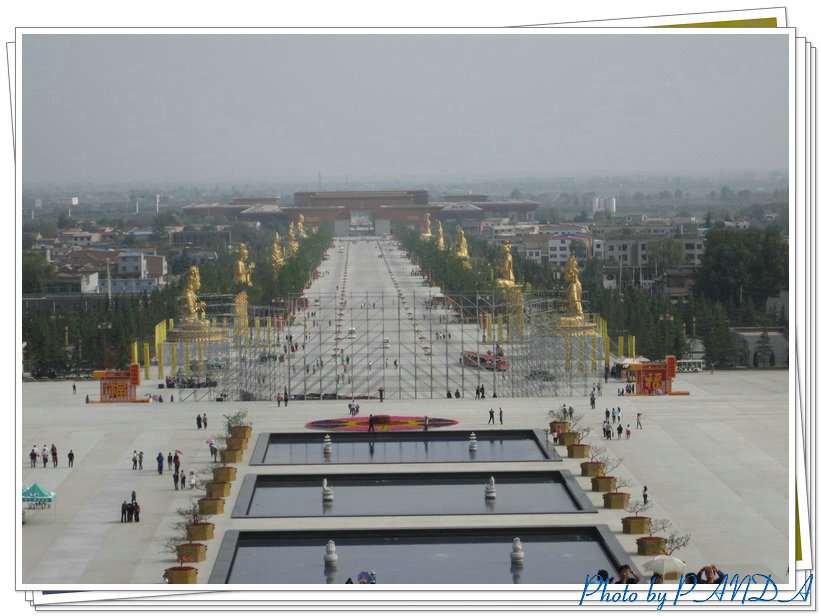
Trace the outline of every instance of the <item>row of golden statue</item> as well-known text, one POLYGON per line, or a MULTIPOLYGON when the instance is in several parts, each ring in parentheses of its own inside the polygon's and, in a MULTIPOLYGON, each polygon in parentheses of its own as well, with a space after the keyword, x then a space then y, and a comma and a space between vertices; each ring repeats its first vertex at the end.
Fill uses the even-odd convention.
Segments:
MULTIPOLYGON (((201 285, 199 270, 197 266, 190 266, 182 295, 180 296, 181 310, 181 317, 177 323, 168 333, 168 341, 201 342, 224 340, 228 334, 222 329, 211 327, 205 318, 205 303, 200 300, 197 294, 201 285)), ((297 223, 290 223, 287 243, 282 247, 279 232, 275 233, 271 254, 272 262, 275 268, 281 266, 286 259, 296 254, 299 247, 299 240, 309 237, 304 229, 304 217, 300 213, 297 223)), ((233 281, 252 287, 251 276, 256 264, 247 263, 249 256, 246 244, 240 243, 233 266, 233 281)), ((247 293, 243 289, 235 298, 235 314, 241 327, 247 325, 247 293)))
MULTIPOLYGON (((575 330, 586 330, 589 326, 585 323, 582 305, 582 288, 579 278, 579 270, 575 256, 571 255, 565 264, 564 273, 564 279, 567 284, 565 299, 565 315, 560 318, 560 325, 565 328, 571 328, 575 330)), ((505 240, 501 246, 502 260, 495 279, 495 286, 504 292, 508 299, 508 303, 513 305, 512 311, 517 312, 516 308, 523 300, 521 289, 522 285, 516 283, 513 268, 513 261, 510 242, 505 240)), ((426 213, 424 227, 420 238, 428 240, 435 239, 437 247, 441 250, 446 250, 442 225, 440 220, 436 222, 437 231, 435 237, 431 230, 430 215, 426 213)), ((465 266, 469 268, 470 264, 467 241, 464 232, 461 227, 457 226, 457 239, 451 250, 455 255, 464 259, 465 266)))

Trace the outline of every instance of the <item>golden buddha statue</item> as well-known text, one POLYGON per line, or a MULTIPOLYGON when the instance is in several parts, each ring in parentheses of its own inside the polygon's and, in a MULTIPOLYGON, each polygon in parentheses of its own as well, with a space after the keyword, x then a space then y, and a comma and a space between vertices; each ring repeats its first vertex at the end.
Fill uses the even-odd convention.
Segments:
POLYGON ((569 316, 583 316, 582 301, 582 287, 578 277, 578 267, 575 257, 571 255, 566 264, 564 271, 564 280, 568 285, 566 295, 566 309, 569 316))
POLYGON ((445 242, 444 238, 443 229, 441 222, 437 220, 437 237, 436 235, 437 247, 442 251, 446 250, 445 242))
POLYGON ((196 266, 190 267, 183 292, 179 299, 181 304, 181 318, 167 333, 167 338, 170 343, 185 342, 189 343, 218 341, 226 339, 226 334, 223 329, 211 327, 205 318, 205 303, 198 298, 197 294, 201 284, 199 270, 196 266))
POLYGON ((421 239, 428 239, 432 237, 430 219, 430 214, 425 212, 425 221, 423 230, 421 234, 421 239))
POLYGON ((234 282, 247 284, 247 285, 251 286, 251 273, 255 266, 253 263, 249 265, 245 264, 248 258, 248 252, 244 243, 240 243, 236 259, 234 263, 234 282))
POLYGON ((198 267, 190 266, 187 281, 181 297, 180 298, 182 305, 182 322, 192 322, 201 320, 205 309, 205 304, 197 298, 197 292, 201 285, 198 267))
POLYGON ((502 263, 499 269, 496 281, 497 286, 512 286, 516 285, 513 270, 513 260, 510 248, 510 241, 504 241, 501 246, 502 256, 502 263))
POLYGON ((271 256, 274 267, 280 266, 284 261, 284 257, 282 249, 280 245, 280 237, 278 232, 275 232, 275 235, 271 251, 271 256))
POLYGON ((289 230, 288 241, 286 247, 287 257, 290 258, 294 256, 297 252, 299 247, 298 241, 296 237, 294 225, 293 220, 289 226, 289 230))
POLYGON ((299 239, 307 238, 307 235, 305 231, 303 226, 304 220, 304 216, 299 213, 298 218, 296 234, 299 239))
POLYGON ((465 267, 469 268, 471 267, 469 259, 468 244, 463 229, 459 226, 457 226, 457 240, 454 249, 455 256, 464 259, 464 263, 465 267))

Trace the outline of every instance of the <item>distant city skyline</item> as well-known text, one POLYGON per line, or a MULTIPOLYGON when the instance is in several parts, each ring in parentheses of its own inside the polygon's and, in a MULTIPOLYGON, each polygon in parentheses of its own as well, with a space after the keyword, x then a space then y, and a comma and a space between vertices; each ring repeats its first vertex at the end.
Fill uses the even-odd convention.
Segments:
POLYGON ((532 31, 488 34, 24 34, 22 38, 21 156, 24 183, 160 183, 301 181, 316 184, 319 171, 327 181, 407 181, 455 179, 657 174, 687 175, 741 171, 787 171, 789 142, 788 39, 784 33, 760 34, 558 34, 532 31))

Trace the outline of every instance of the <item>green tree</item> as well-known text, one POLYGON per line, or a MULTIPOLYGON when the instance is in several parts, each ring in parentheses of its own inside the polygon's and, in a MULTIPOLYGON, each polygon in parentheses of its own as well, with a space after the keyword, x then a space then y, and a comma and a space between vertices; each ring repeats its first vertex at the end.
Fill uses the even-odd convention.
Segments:
POLYGON ((45 257, 38 253, 27 251, 22 253, 22 269, 21 273, 23 293, 41 293, 45 290, 45 286, 54 280, 56 274, 56 270, 54 266, 46 261, 45 257))

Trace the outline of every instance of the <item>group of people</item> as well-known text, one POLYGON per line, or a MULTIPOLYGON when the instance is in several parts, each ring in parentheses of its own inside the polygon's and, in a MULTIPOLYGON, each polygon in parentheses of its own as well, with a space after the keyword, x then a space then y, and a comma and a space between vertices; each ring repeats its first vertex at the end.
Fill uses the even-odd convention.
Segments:
POLYGON ((121 523, 130 522, 140 522, 140 515, 141 509, 136 499, 136 492, 132 490, 131 497, 131 501, 124 500, 121 506, 121 523))
POLYGON ((277 393, 276 397, 277 405, 279 408, 284 401, 286 407, 288 406, 289 396, 287 390, 285 390, 284 393, 277 393))
MULTIPOLYGON (((697 584, 719 584, 724 578, 727 575, 713 564, 702 567, 697 573, 694 572, 682 573, 683 581, 686 585, 694 582, 697 584)), ((609 572, 604 569, 599 570, 593 580, 597 577, 601 581, 614 584, 619 584, 623 585, 640 583, 641 578, 629 565, 623 564, 618 569, 616 578, 609 576, 609 572)), ((664 583, 664 577, 658 573, 653 573, 649 581, 651 584, 660 584, 664 583)))
MULTIPOLYGON (((49 459, 51 460, 53 468, 58 467, 58 450, 53 442, 50 447, 43 445, 42 450, 38 453, 36 445, 32 447, 29 455, 31 468, 36 468, 38 459, 39 457, 42 461, 43 468, 47 467, 49 459)), ((73 467, 75 456, 73 450, 69 450, 67 455, 69 468, 73 467)))
POLYGON ((360 406, 356 401, 352 399, 348 404, 349 414, 352 418, 359 414, 360 406))
MULTIPOLYGON (((488 424, 495 424, 495 412, 493 408, 490 408, 488 412, 489 414, 488 424)), ((503 411, 501 407, 499 407, 498 414, 500 424, 503 424, 503 411)))
POLYGON ((207 414, 203 413, 202 415, 198 414, 195 419, 196 425, 198 430, 201 429, 207 429, 208 425, 208 421, 207 414))
POLYGON ((475 399, 485 399, 485 388, 483 384, 476 386, 475 395, 475 399))
POLYGON ((616 391, 618 396, 623 396, 626 394, 631 394, 635 393, 635 384, 629 383, 624 388, 620 388, 616 391))

